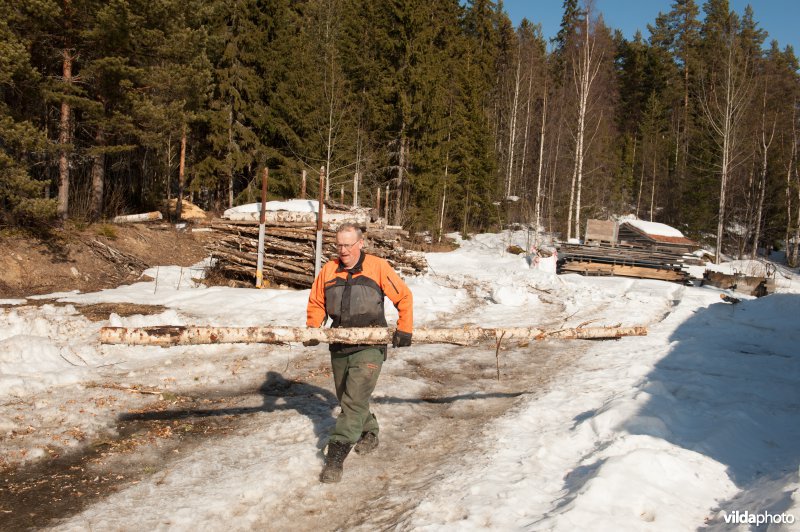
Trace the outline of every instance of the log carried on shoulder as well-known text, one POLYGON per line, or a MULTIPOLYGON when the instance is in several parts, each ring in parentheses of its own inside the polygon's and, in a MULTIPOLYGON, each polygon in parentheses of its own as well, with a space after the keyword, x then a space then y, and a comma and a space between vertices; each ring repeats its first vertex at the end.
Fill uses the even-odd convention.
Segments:
MULTIPOLYGON (((272 344, 315 340, 325 343, 364 344, 390 344, 394 328, 316 328, 267 326, 261 327, 166 326, 138 328, 105 327, 100 330, 100 342, 106 344, 119 344, 163 346, 232 343, 267 343, 272 344)), ((523 340, 558 339, 611 339, 626 336, 643 336, 647 334, 647 328, 643 326, 627 327, 582 327, 562 329, 518 328, 416 328, 413 333, 413 342, 418 343, 444 343, 460 345, 471 345, 483 341, 504 339, 523 340)))

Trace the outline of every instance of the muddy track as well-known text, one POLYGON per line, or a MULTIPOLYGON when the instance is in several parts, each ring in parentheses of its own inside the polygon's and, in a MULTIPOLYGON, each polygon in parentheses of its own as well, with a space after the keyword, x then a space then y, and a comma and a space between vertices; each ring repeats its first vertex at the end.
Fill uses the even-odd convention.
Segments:
POLYGON ((8 469, 0 474, 0 530, 36 530, 56 519, 62 519, 78 513, 93 503, 115 492, 164 472, 175 457, 202 445, 210 439, 223 437, 235 429, 237 424, 236 411, 232 410, 229 415, 198 418, 175 419, 141 418, 122 419, 117 422, 114 436, 94 441, 76 451, 59 455, 52 452, 55 457, 20 467, 8 469))
MULTIPOLYGON (((582 349, 573 349, 554 358, 537 347, 510 347, 501 356, 512 360, 502 365, 501 382, 495 380, 494 356, 476 362, 470 348, 454 347, 436 359, 410 359, 398 372, 388 363, 382 378, 388 391, 394 378, 410 378, 424 381, 427 386, 418 398, 399 398, 391 395, 377 396, 374 402, 382 412, 382 441, 379 450, 365 458, 352 453, 347 462, 344 482, 327 490, 331 497, 304 505, 288 504, 280 516, 265 516, 264 529, 274 529, 281 523, 299 529, 385 528, 402 521, 402 516, 417 506, 420 497, 445 471, 457 467, 475 451, 474 444, 486 425, 524 398, 546 391, 560 372, 568 368, 582 349), (450 362, 463 357, 455 373, 450 362), (412 413, 401 406, 413 403, 412 413), (396 419, 390 414, 396 409, 401 411, 396 419)), ((257 389, 222 392, 213 390, 195 397, 181 396, 167 408, 132 412, 117 419, 117 436, 94 442, 77 452, 0 474, 0 508, 14 510, 0 514, 0 530, 35 530, 54 526, 112 494, 140 482, 158 482, 169 474, 174 460, 201 449, 215 439, 253 430, 267 422, 262 416, 289 415, 271 408, 266 398, 282 401, 297 401, 291 408, 321 419, 329 416, 332 393, 323 398, 314 384, 278 379, 257 389)), ((287 502, 304 495, 286 493, 287 502)))
MULTIPOLYGON (((519 404, 548 391, 586 349, 586 345, 572 343, 568 349, 561 349, 556 357, 547 350, 547 345, 509 348, 502 356, 513 359, 503 366, 499 383, 494 377, 494 363, 477 363, 462 351, 470 348, 455 347, 440 357, 418 366, 411 364, 412 374, 396 375, 391 372, 381 377, 390 383, 396 377, 425 378, 428 386, 410 415, 400 408, 396 418, 382 418, 381 445, 375 453, 364 457, 352 454, 345 463, 345 475, 341 484, 323 487, 321 495, 311 496, 302 492, 285 494, 287 503, 279 515, 268 515, 254 528, 263 529, 375 530, 412 528, 407 520, 432 487, 450 472, 461 470, 484 451, 481 446, 487 431, 491 431, 492 422, 519 404), (466 360, 456 375, 451 371, 449 359, 462 357, 466 360), (300 504, 288 504, 290 500, 300 504)), ((394 398, 378 397, 375 402, 382 411, 390 411, 394 398)))

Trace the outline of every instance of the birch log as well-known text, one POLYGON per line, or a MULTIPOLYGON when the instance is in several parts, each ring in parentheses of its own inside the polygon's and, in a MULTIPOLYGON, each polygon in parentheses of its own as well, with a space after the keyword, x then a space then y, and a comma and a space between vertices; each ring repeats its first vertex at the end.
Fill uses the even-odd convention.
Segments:
MULTIPOLYGON (((100 342, 106 344, 151 345, 157 346, 192 345, 228 343, 271 343, 301 342, 312 340, 327 343, 360 344, 390 344, 394 332, 393 328, 315 328, 293 327, 224 327, 202 326, 158 326, 141 328, 105 327, 100 330, 100 342)), ((627 327, 585 327, 561 329, 519 328, 418 328, 413 333, 414 343, 444 343, 460 345, 470 345, 485 341, 502 339, 508 340, 575 339, 611 339, 626 336, 643 336, 647 334, 647 328, 643 326, 627 327)))
POLYGON ((128 223, 152 221, 158 221, 163 219, 162 213, 158 211, 136 214, 115 216, 112 221, 114 223, 128 223))

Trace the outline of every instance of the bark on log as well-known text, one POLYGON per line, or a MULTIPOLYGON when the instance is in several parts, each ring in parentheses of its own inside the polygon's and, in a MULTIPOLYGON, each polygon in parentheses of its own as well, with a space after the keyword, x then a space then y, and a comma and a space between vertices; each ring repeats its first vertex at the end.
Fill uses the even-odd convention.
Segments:
POLYGON ((114 223, 129 223, 149 221, 158 221, 163 219, 161 212, 157 211, 143 213, 137 214, 115 216, 112 221, 114 223))
MULTIPOLYGON (((360 344, 390 344, 393 333, 393 328, 314 328, 292 327, 224 327, 202 326, 159 326, 140 328, 105 327, 100 330, 100 342, 106 344, 151 345, 160 346, 214 344, 227 343, 272 343, 301 342, 312 340, 327 343, 360 344)), ((460 345, 472 345, 482 341, 513 340, 572 339, 611 339, 626 336, 645 336, 648 328, 642 326, 628 327, 583 327, 551 330, 535 328, 421 328, 414 331, 412 340, 416 343, 444 343, 460 345)))

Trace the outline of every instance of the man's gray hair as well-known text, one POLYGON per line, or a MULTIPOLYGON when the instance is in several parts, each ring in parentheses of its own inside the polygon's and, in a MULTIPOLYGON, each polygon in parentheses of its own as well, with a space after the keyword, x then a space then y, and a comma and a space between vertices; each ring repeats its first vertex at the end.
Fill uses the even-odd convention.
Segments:
POLYGON ((347 222, 340 224, 336 231, 337 235, 344 232, 351 231, 355 232, 357 239, 362 239, 363 235, 361 228, 357 224, 350 222, 347 222))

